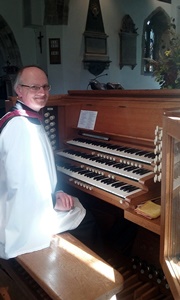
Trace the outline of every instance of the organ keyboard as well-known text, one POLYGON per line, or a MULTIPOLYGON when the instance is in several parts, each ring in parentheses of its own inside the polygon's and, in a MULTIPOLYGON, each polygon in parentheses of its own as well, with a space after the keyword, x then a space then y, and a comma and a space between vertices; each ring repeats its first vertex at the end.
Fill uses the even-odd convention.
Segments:
POLYGON ((67 141, 67 148, 57 152, 57 170, 62 174, 69 177, 69 182, 79 188, 84 189, 88 192, 91 192, 95 188, 105 192, 112 198, 115 205, 125 209, 128 206, 134 207, 140 200, 144 200, 144 196, 147 197, 148 189, 147 183, 152 185, 154 176, 153 167, 153 160, 155 156, 153 152, 118 144, 120 145, 79 137, 81 138, 75 138, 67 141))
POLYGON ((144 162, 148 164, 152 164, 153 162, 154 157, 154 153, 147 151, 130 147, 119 145, 109 144, 104 142, 88 140, 86 139, 79 138, 67 142, 68 144, 90 149, 94 150, 98 150, 104 153, 108 153, 114 155, 124 158, 126 158, 137 161, 138 162, 144 162))
POLYGON ((144 176, 145 178, 147 174, 152 176, 153 172, 147 169, 143 168, 141 164, 140 163, 136 163, 132 162, 134 161, 121 159, 121 158, 117 159, 112 156, 106 155, 99 153, 93 154, 95 153, 89 154, 85 152, 76 151, 72 149, 65 149, 67 150, 60 151, 59 150, 58 155, 83 163, 87 165, 89 164, 94 167, 119 175, 138 181, 143 180, 144 176))

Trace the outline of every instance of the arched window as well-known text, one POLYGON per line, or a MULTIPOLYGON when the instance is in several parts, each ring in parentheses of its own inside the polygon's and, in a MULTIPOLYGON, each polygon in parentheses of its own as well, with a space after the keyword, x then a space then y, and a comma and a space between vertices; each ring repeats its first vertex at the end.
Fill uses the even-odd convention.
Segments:
POLYGON ((149 63, 149 61, 145 59, 151 59, 158 60, 160 52, 162 48, 162 43, 164 43, 165 35, 166 31, 167 32, 170 25, 170 18, 164 10, 160 7, 159 7, 154 11, 152 13, 144 22, 144 26, 142 40, 142 74, 147 75, 152 75, 153 71, 153 65, 149 63))

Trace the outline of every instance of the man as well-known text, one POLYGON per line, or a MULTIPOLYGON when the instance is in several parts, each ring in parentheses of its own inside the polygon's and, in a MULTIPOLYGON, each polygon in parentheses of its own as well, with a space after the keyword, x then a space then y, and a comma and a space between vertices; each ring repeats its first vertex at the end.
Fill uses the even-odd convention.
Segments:
POLYGON ((48 100, 50 88, 47 77, 43 70, 35 66, 28 66, 23 68, 18 72, 14 87, 18 99, 16 105, 0 121, 0 228, 0 257, 7 259, 17 256, 24 253, 39 250, 49 246, 52 234, 63 232, 69 230, 77 237, 82 237, 82 241, 87 241, 88 246, 92 247, 95 240, 96 226, 87 212, 78 199, 71 196, 61 191, 56 192, 57 178, 53 152, 49 141, 41 121, 41 117, 38 112, 45 106, 48 100), (55 197, 55 207, 53 207, 52 198, 55 197))

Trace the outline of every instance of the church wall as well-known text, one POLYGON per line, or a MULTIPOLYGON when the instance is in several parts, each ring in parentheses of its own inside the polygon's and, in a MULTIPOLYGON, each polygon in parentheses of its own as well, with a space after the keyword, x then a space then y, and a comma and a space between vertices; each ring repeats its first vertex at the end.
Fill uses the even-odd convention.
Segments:
MULTIPOLYGON (((23 25, 22 3, 22 0, 15 0, 17 1, 11 0, 1 0, 0 11, 1 16, 3 17, 6 22, 13 32, 15 38, 19 48, 23 64, 31 64, 31 63, 36 61, 36 45, 34 35, 34 30, 31 28, 24 28, 23 25)), ((12 65, 15 62, 11 62, 12 65)))
MULTIPOLYGON (((84 43, 83 34, 85 30, 88 7, 89 1, 79 0, 69 0, 69 16, 67 25, 50 25, 35 27, 23 27, 23 0, 15 0, 1 0, 1 14, 8 24, 13 32, 17 43, 19 47, 23 65, 30 64, 39 64, 47 71, 52 88, 52 94, 66 93, 70 89, 86 89, 90 79, 94 78, 94 75, 85 70, 82 62, 84 53, 84 43), (49 38, 60 38, 61 44, 61 64, 51 65, 49 62, 49 38), (40 32, 43 36, 42 41, 42 54, 40 50, 38 37, 40 32)), ((144 20, 153 10, 159 6, 163 7, 170 16, 175 16, 177 13, 178 0, 172 0, 172 5, 161 1, 153 0, 110 0, 100 0, 102 14, 105 32, 108 36, 107 40, 108 46, 108 54, 111 61, 110 67, 103 72, 109 75, 98 79, 102 82, 118 82, 126 89, 149 89, 158 88, 158 86, 151 77, 141 75, 141 44, 143 25, 144 20), (138 29, 137 46, 137 66, 132 70, 127 65, 120 70, 119 65, 119 33, 122 18, 125 14, 129 14, 133 20, 138 29)), ((42 10, 38 15, 41 21, 44 10, 44 0, 36 0, 41 4, 42 10)))

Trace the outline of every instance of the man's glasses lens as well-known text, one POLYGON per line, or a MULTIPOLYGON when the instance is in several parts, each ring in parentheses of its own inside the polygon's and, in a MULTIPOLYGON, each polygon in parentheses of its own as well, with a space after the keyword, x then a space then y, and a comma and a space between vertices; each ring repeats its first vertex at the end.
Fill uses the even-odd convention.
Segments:
POLYGON ((50 91, 51 87, 50 85, 46 85, 40 86, 33 85, 29 86, 30 85, 21 84, 22 87, 28 87, 30 90, 38 92, 36 91, 38 91, 42 88, 46 91, 50 91))
POLYGON ((30 86, 30 89, 34 91, 39 91, 41 87, 46 91, 49 91, 50 89, 50 85, 37 86, 33 85, 34 86, 30 86))

